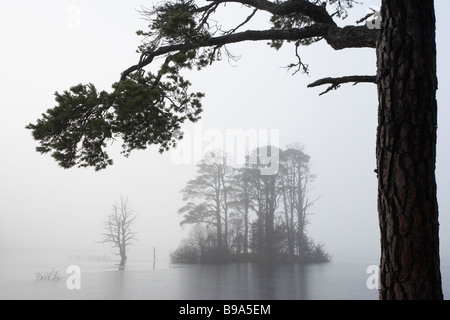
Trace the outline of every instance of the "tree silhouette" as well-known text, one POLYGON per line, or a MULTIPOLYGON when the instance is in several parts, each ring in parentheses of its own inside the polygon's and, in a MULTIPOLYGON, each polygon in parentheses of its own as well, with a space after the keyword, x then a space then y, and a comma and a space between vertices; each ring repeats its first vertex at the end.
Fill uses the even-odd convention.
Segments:
POLYGON ((128 205, 128 201, 121 197, 120 205, 114 204, 111 212, 107 217, 104 229, 102 244, 110 244, 114 248, 118 248, 118 253, 114 252, 114 254, 120 256, 119 270, 124 270, 127 259, 127 248, 136 241, 136 233, 132 231, 131 227, 135 221, 136 217, 128 205))
MULTIPOLYGON (((350 0, 287 0, 283 1, 253 0, 212 0, 198 6, 195 0, 174 0, 143 11, 149 22, 149 30, 137 32, 147 40, 138 48, 141 53, 139 62, 125 70, 111 92, 98 92, 92 84, 75 86, 62 94, 56 94, 57 106, 47 111, 36 124, 27 125, 41 145, 37 148, 40 153, 50 153, 62 167, 93 166, 99 171, 112 163, 105 150, 106 143, 122 137, 125 155, 135 149, 145 149, 148 145, 157 144, 162 152, 174 145, 181 136, 174 134, 185 120, 198 121, 202 109, 200 100, 204 94, 189 92, 190 82, 180 75, 181 70, 194 68, 201 69, 229 54, 226 45, 246 41, 268 41, 276 50, 286 43, 294 44, 296 61, 289 66, 296 71, 308 72, 308 67, 302 60, 298 52, 298 47, 324 41, 335 50, 350 48, 375 48, 377 55, 377 75, 350 75, 316 80, 310 87, 329 84, 326 93, 346 83, 368 82, 377 84, 379 102, 376 152, 378 181, 378 207, 381 236, 380 285, 380 299, 443 299, 440 270, 438 216, 435 175, 437 112, 436 91, 437 87, 434 1, 382 0, 380 29, 364 26, 338 26, 336 20, 345 18, 348 10, 357 2, 350 0), (222 31, 222 24, 214 14, 233 3, 248 10, 248 16, 233 28, 222 31), (272 26, 268 29, 240 31, 260 12, 270 13, 272 26), (156 73, 144 72, 144 67, 156 63, 158 57, 164 58, 156 73)), ((361 21, 379 17, 365 16, 361 21)))

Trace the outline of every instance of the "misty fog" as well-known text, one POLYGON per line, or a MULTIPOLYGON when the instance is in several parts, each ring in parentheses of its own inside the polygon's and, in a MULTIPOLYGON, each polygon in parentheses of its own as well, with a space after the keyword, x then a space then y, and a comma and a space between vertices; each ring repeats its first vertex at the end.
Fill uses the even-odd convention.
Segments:
MULTIPOLYGON (((145 276, 156 283, 166 276, 165 270, 170 269, 169 256, 189 234, 190 226, 179 226, 182 218, 178 210, 185 205, 180 192, 196 175, 197 169, 194 156, 189 164, 176 163, 173 149, 159 155, 157 147, 132 152, 129 158, 122 157, 120 140, 107 147, 115 165, 98 172, 90 168, 61 169, 49 155, 41 155, 35 151, 36 143, 25 126, 39 118, 44 111, 55 106, 54 91, 61 92, 78 83, 95 83, 101 90, 109 90, 112 83, 119 80, 121 71, 140 60, 136 50, 141 40, 135 32, 148 26, 137 10, 152 5, 152 1, 26 1, 26 6, 17 2, 4 3, 0 15, 2 34, 1 51, 0 138, 2 149, 0 161, 0 298, 8 298, 8 292, 1 285, 13 279, 34 281, 35 272, 59 268, 64 274, 66 266, 79 262, 95 265, 93 260, 105 257, 98 269, 115 264, 111 246, 99 244, 106 217, 121 197, 126 197, 137 218, 133 226, 138 241, 128 251, 129 268, 150 269, 156 252, 156 273, 145 276)), ((284 67, 295 59, 294 47, 285 46, 277 52, 263 42, 229 45, 228 49, 241 59, 237 61, 222 60, 201 71, 187 73, 195 91, 204 92, 201 132, 191 124, 185 123, 182 129, 191 134, 192 149, 209 145, 207 130, 217 130, 225 135, 226 130, 279 130, 279 148, 299 142, 310 157, 310 171, 318 177, 312 182, 311 198, 318 199, 310 210, 307 233, 316 241, 324 244, 333 264, 347 275, 343 261, 355 261, 359 267, 355 280, 365 293, 351 298, 377 299, 376 293, 365 288, 366 268, 379 263, 380 245, 377 206, 377 185, 375 155, 377 116, 377 90, 374 84, 345 85, 319 97, 322 88, 308 89, 307 84, 324 77, 352 74, 376 74, 375 50, 355 49, 335 51, 322 42, 301 49, 302 58, 310 67, 310 75, 294 74, 284 67)), ((437 171, 441 257, 444 290, 450 294, 450 215, 450 148, 450 92, 449 44, 446 38, 449 26, 450 3, 445 0, 436 0, 439 91, 437 95, 439 112, 437 171)), ((380 1, 363 1, 362 5, 354 6, 344 23, 352 23, 365 15, 367 7, 380 1)), ((311 291, 306 295, 294 286, 290 290, 295 298, 331 298, 344 296, 311 291)), ((259 270, 242 270, 238 267, 231 273, 257 278, 259 270)), ((320 279, 320 267, 310 266, 311 279, 320 279)), ((191 269, 176 270, 178 278, 198 272, 191 269)), ((272 296, 251 295, 255 298, 290 298, 276 293, 272 296)), ((340 291, 340 284, 331 279, 332 292, 340 291)), ((266 23, 263 15, 253 24, 266 23)), ((92 292, 91 298, 105 298, 92 292)), ((300 279, 302 270, 293 269, 300 279)), ((187 298, 179 294, 168 298, 187 298)), ((241 19, 237 8, 235 20, 241 19)), ((215 298, 230 298, 227 294, 215 298)))

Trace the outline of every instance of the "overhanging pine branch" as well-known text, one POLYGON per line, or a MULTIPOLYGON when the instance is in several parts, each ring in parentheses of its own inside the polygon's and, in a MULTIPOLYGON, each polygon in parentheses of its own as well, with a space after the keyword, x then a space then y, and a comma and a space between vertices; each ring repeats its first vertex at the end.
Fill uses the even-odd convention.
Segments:
POLYGON ((341 28, 321 23, 317 23, 312 25, 301 28, 295 28, 283 30, 250 30, 238 33, 229 34, 210 38, 196 43, 190 42, 165 46, 159 48, 151 52, 144 52, 139 63, 130 67, 123 72, 121 76, 121 82, 130 74, 150 64, 155 57, 163 56, 167 54, 184 50, 190 50, 203 47, 219 47, 228 44, 249 41, 276 40, 286 40, 295 41, 317 37, 323 37, 333 49, 356 48, 360 48, 364 47, 375 48, 378 32, 365 27, 357 27, 353 26, 341 28))
POLYGON ((308 88, 315 87, 327 84, 331 85, 323 92, 319 94, 322 95, 327 93, 332 90, 339 88, 341 84, 348 83, 353 83, 354 86, 358 83, 376 83, 376 76, 362 75, 357 75, 353 76, 347 76, 335 78, 330 77, 326 78, 320 79, 312 83, 307 86, 308 88))
POLYGON ((336 27, 336 24, 325 8, 319 5, 314 4, 307 0, 293 0, 281 2, 278 3, 265 0, 206 0, 208 1, 212 1, 216 3, 230 3, 232 2, 250 6, 260 10, 266 11, 270 13, 275 15, 279 15, 300 14, 309 17, 313 21, 317 23, 322 23, 331 25, 336 27))
POLYGON ((361 26, 346 26, 342 28, 336 27, 332 28, 330 27, 326 36, 325 39, 327 42, 333 49, 338 50, 349 48, 376 48, 376 44, 378 36, 380 31, 375 29, 369 29, 365 25, 361 26))

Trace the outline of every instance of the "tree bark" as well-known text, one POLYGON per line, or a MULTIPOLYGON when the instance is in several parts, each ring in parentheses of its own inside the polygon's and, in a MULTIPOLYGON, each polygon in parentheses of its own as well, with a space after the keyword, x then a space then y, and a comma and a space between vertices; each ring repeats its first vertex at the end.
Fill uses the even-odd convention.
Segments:
POLYGON ((377 78, 379 101, 376 158, 378 178, 378 207, 381 236, 380 287, 380 299, 443 299, 440 270, 438 227, 438 212, 435 173, 437 113, 436 90, 437 89, 435 27, 434 4, 432 0, 409 1, 399 0, 383 0, 381 13, 383 26, 377 48, 378 73, 377 78))

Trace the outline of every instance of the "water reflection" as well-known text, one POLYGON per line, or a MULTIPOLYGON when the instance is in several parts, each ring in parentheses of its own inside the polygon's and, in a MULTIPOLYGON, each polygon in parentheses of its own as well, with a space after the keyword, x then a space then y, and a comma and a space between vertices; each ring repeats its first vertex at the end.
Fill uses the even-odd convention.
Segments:
POLYGON ((65 279, 56 283, 37 282, 32 279, 17 280, 4 282, 0 285, 0 298, 13 299, 37 299, 142 299, 151 300, 155 299, 243 300, 276 300, 335 299, 378 299, 377 290, 369 290, 366 286, 367 275, 366 270, 368 263, 343 262, 333 261, 329 263, 308 265, 289 263, 241 263, 177 266, 152 269, 152 262, 140 265, 136 263, 132 264, 125 271, 101 270, 89 271, 87 267, 82 265, 81 290, 68 290, 65 284, 65 279))
POLYGON ((309 282, 308 273, 309 265, 295 264, 288 263, 284 264, 240 263, 235 264, 217 265, 203 265, 192 268, 183 268, 182 272, 185 273, 184 280, 178 284, 182 296, 188 297, 188 299, 256 299, 261 300, 284 299, 309 299, 308 292, 309 282))
POLYGON ((241 263, 221 265, 206 265, 194 266, 180 269, 179 281, 176 287, 177 296, 182 299, 234 299, 277 300, 338 299, 377 299, 377 291, 367 289, 366 284, 366 265, 362 264, 333 262, 324 264, 316 264, 270 263, 266 264, 258 263, 241 263))

